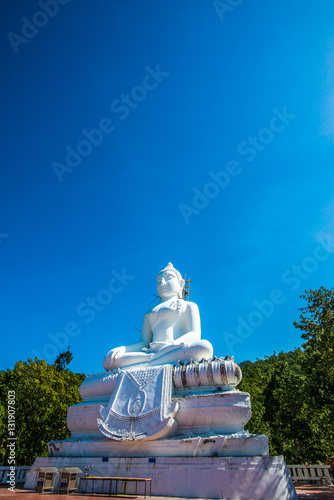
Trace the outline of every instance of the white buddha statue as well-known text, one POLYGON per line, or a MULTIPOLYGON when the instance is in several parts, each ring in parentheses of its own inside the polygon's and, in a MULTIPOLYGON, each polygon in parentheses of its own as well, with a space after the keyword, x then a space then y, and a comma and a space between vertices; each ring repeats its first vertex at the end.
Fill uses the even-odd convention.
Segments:
POLYGON ((207 340, 201 340, 201 331, 199 310, 195 303, 183 300, 183 290, 185 282, 179 272, 169 263, 166 268, 159 272, 157 278, 157 291, 160 298, 160 302, 148 310, 144 316, 140 341, 126 346, 122 346, 112 349, 103 360, 103 365, 106 370, 112 370, 116 368, 131 368, 137 365, 141 367, 168 364, 174 364, 179 361, 186 362, 191 359, 198 360, 211 358, 213 353, 212 345, 207 340))

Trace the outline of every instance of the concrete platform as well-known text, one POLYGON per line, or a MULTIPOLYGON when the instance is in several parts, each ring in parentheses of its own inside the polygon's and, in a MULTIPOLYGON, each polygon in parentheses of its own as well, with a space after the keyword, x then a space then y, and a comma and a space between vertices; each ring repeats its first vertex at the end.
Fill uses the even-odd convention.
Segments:
POLYGON ((48 444, 49 454, 50 457, 129 457, 208 457, 217 457, 224 456, 228 457, 237 456, 269 456, 268 436, 264 435, 254 435, 244 432, 239 434, 211 436, 213 435, 191 437, 180 439, 175 438, 150 441, 151 440, 139 440, 120 442, 109 439, 91 440, 72 439, 61 441, 53 441, 48 444))
MULTIPOLYGON (((300 487, 296 486, 296 490, 299 500, 334 500, 334 486, 324 487, 312 487, 314 486, 300 487)), ((14 493, 9 491, 4 487, 0 489, 0 497, 4 500, 40 500, 40 494, 34 493, 30 490, 16 489, 14 493)), ((153 497, 152 495, 151 500, 185 500, 184 498, 176 497, 153 497)), ((83 500, 92 500, 97 498, 97 495, 92 496, 86 495, 85 496, 74 494, 75 498, 83 500)), ((64 500, 64 495, 52 494, 52 500, 64 500)), ((137 498, 135 500, 144 500, 143 496, 139 495, 131 498, 137 498)), ((121 496, 121 498, 130 498, 130 497, 121 496)), ((188 497, 187 500, 193 500, 188 497)))
MULTIPOLYGON (((38 457, 35 462, 33 468, 48 466, 63 467, 77 466, 83 469, 85 465, 93 465, 93 476, 109 476, 142 477, 152 478, 152 495, 156 496, 213 499, 248 500, 298 500, 297 495, 283 457, 179 457, 131 458, 108 458, 107 462, 97 457, 54 457, 48 458, 38 457)), ((31 471, 25 484, 25 488, 33 488, 34 475, 31 471)), ((130 483, 126 493, 133 493, 130 483)), ((98 482, 94 492, 99 493, 98 482)))

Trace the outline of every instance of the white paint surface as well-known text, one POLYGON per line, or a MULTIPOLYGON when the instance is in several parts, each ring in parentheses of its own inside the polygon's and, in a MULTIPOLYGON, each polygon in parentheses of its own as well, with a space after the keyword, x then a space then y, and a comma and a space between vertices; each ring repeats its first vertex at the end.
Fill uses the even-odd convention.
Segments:
MULTIPOLYGON (((36 459, 32 469, 44 466, 54 466, 59 468, 67 466, 77 466, 81 468, 88 464, 93 465, 92 475, 103 476, 145 477, 152 478, 152 495, 159 496, 172 496, 188 498, 198 498, 246 500, 298 500, 296 493, 283 457, 157 457, 154 462, 149 462, 149 457, 143 458, 109 458, 108 462, 102 462, 102 458, 82 457, 59 457, 45 458, 41 457, 36 459)), ((30 473, 24 487, 31 488, 33 484, 34 474, 30 473)), ((129 484, 126 493, 134 493, 134 485, 129 484)), ((97 492, 99 487, 96 482, 97 492)))

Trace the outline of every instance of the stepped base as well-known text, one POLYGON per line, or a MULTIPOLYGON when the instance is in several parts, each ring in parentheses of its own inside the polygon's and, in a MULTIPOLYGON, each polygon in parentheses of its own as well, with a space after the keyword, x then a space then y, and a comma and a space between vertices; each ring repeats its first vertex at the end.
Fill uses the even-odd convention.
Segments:
MULTIPOLYGON (((213 434, 217 435, 224 434, 234 434, 244 432, 244 427, 251 417, 251 407, 249 394, 235 390, 221 392, 213 389, 214 392, 194 393, 189 394, 185 391, 174 396, 172 400, 173 404, 177 404, 177 410, 174 417, 178 424, 175 430, 175 437, 182 437, 213 434)), ((68 408, 67 425, 71 433, 72 439, 81 440, 99 440, 105 437, 101 432, 98 426, 98 420, 101 416, 101 410, 105 409, 108 403, 108 398, 94 401, 86 401, 68 408)))
MULTIPOLYGON (((102 458, 86 457, 37 457, 31 471, 38 467, 53 466, 58 468, 78 466, 82 469, 88 464, 93 465, 92 473, 97 476, 142 477, 152 478, 152 495, 190 498, 248 500, 299 500, 296 493, 283 457, 158 457, 154 459, 148 457, 144 458, 108 458, 108 462, 103 462, 102 458)), ((35 474, 30 472, 24 487, 33 488, 35 474)), ((126 494, 134 493, 134 484, 128 483, 126 487, 126 494)), ((95 482, 94 492, 101 492, 101 483, 95 482)))
POLYGON ((191 437, 183 439, 163 439, 152 441, 145 440, 120 442, 107 439, 91 441, 79 440, 54 441, 49 443, 49 457, 76 457, 80 456, 93 457, 190 457, 247 456, 267 456, 269 451, 268 448, 268 437, 265 435, 252 435, 245 432, 240 434, 230 435, 191 437))

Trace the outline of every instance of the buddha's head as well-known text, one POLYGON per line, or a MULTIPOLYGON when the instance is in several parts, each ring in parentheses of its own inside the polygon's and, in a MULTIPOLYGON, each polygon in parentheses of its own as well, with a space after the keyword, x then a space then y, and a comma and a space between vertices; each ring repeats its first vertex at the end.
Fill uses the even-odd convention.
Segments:
POLYGON ((184 286, 185 282, 182 278, 180 272, 173 267, 172 263, 168 263, 166 267, 158 273, 157 278, 157 291, 161 299, 166 299, 176 296, 181 299, 183 295, 182 293, 184 286))

